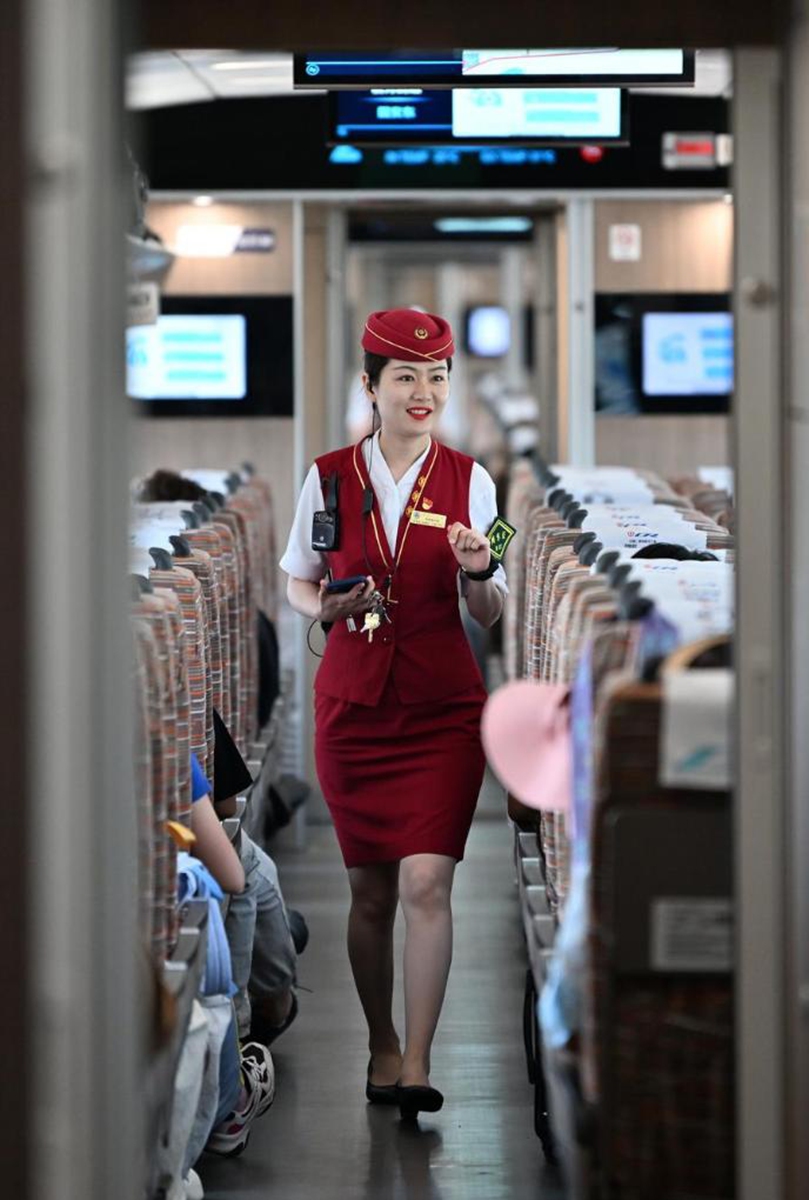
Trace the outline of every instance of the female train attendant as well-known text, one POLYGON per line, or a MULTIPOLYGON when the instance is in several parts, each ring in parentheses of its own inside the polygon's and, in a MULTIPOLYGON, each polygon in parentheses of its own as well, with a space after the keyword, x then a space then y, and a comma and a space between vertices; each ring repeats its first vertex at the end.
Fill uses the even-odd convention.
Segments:
POLYGON ((348 927, 348 952, 356 986, 369 1028, 370 1059, 366 1092, 370 1102, 398 1104, 405 1116, 440 1109, 444 1098, 429 1082, 431 1047, 445 992, 452 951, 451 891, 455 866, 462 858, 484 772, 479 726, 486 694, 460 620, 459 586, 474 619, 487 628, 500 617, 506 576, 492 558, 485 533, 496 516, 494 481, 473 460, 430 437, 448 400, 453 341, 449 324, 439 317, 406 309, 371 314, 362 341, 365 357, 363 383, 379 428, 372 437, 317 459, 305 482, 282 566, 289 574, 288 597, 296 611, 332 626, 315 683, 315 747, 318 776, 333 819, 349 877, 352 899, 348 927), (406 1037, 403 1051, 392 1019, 393 925, 399 900, 405 915, 404 982, 406 1037), (354 586, 342 593, 329 592, 327 575, 334 581, 355 577, 354 586))

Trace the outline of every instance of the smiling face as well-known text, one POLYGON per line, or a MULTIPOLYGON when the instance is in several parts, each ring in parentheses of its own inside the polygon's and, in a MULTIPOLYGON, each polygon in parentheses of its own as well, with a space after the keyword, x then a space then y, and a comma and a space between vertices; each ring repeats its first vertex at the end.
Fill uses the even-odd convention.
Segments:
POLYGON ((376 402, 383 429, 390 435, 400 437, 420 437, 433 431, 449 398, 449 370, 446 362, 412 362, 392 358, 385 364, 376 383, 372 385, 367 374, 362 377, 369 399, 376 402))

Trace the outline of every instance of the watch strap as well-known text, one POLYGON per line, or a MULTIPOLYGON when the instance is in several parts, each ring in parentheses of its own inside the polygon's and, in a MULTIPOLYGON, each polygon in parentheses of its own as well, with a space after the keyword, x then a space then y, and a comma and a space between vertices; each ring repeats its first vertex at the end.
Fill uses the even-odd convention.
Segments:
POLYGON ((493 577, 497 570, 500 564, 494 557, 491 557, 488 567, 485 570, 476 572, 467 571, 465 568, 461 568, 464 575, 469 579, 473 581, 485 581, 493 577))

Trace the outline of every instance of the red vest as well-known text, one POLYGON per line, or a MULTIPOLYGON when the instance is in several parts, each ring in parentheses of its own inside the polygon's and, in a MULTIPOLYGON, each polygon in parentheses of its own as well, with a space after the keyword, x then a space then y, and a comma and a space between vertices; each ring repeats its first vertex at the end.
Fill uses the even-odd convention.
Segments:
POLYGON ((459 567, 447 540, 447 531, 456 520, 469 527, 469 490, 473 459, 433 441, 399 526, 395 556, 388 545, 377 499, 368 518, 362 515, 363 491, 369 479, 361 446, 343 448, 316 459, 325 494, 327 477, 336 471, 339 479, 340 547, 326 555, 334 578, 372 574, 381 593, 391 596, 387 608, 392 623, 381 623, 369 644, 368 635, 361 632, 363 617, 355 618, 358 631, 351 633, 345 621, 336 622, 328 635, 325 655, 315 678, 315 689, 322 694, 371 707, 378 702, 390 676, 402 704, 415 704, 459 694, 483 683, 460 618, 457 580, 459 567), (447 518, 444 528, 409 521, 416 497, 416 511, 447 518), (369 570, 363 555, 363 521, 369 570))

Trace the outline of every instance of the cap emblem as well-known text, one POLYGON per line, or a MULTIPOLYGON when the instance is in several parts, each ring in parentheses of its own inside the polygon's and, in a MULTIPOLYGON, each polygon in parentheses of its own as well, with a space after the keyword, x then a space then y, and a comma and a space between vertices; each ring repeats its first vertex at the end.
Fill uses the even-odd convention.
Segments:
POLYGON ((423 327, 417 327, 414 331, 414 336, 423 341, 429 337, 429 331, 423 327))

